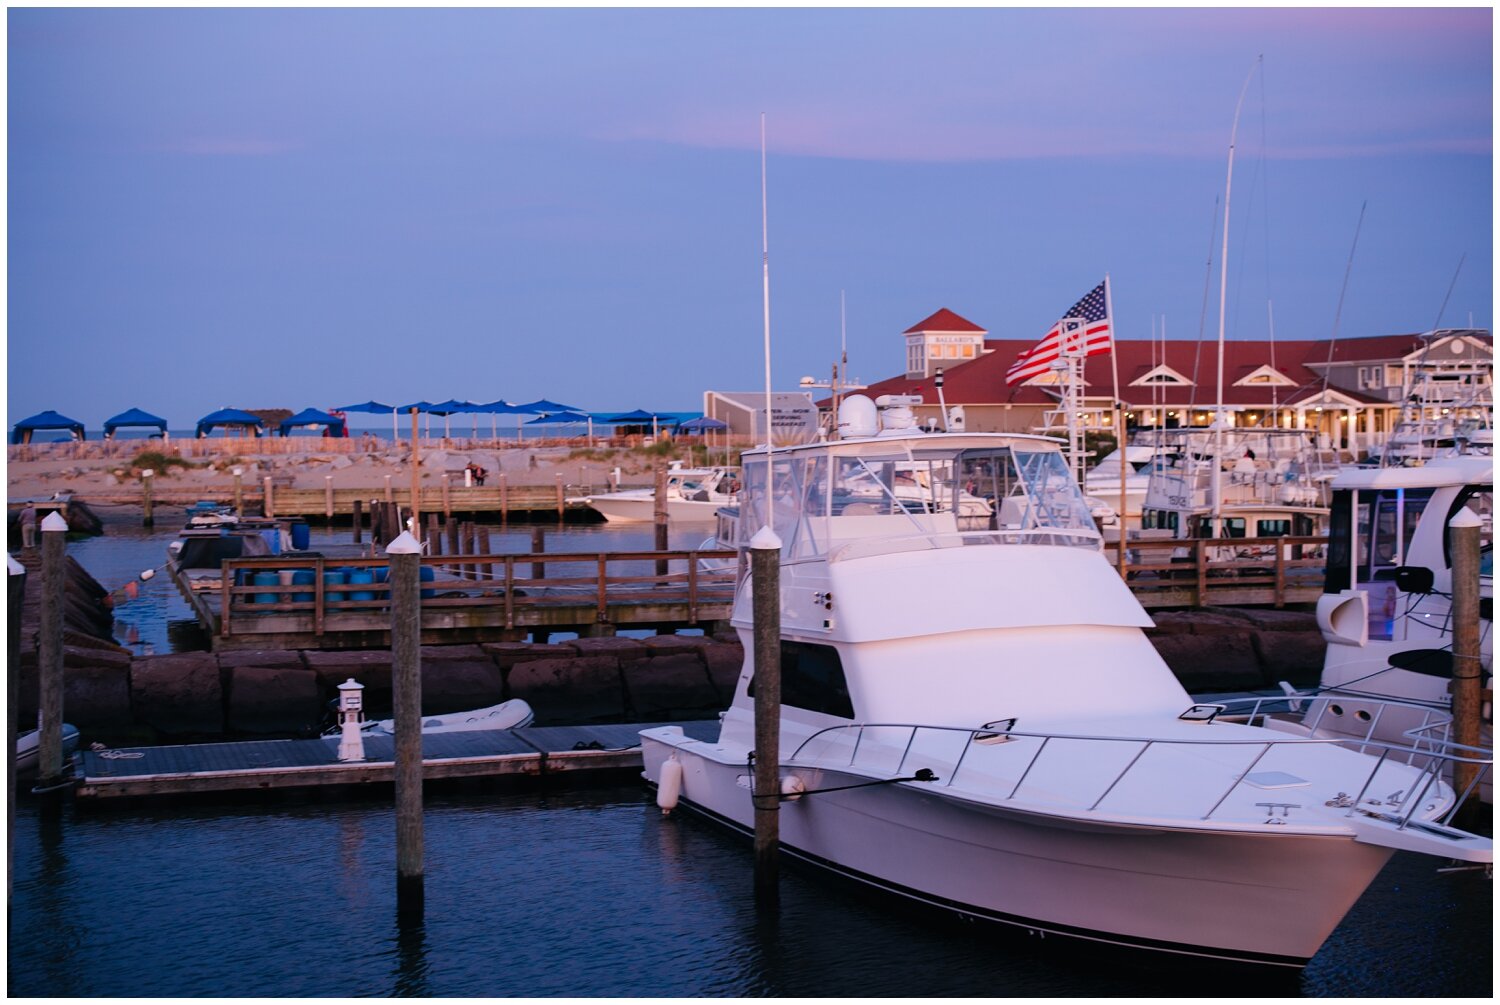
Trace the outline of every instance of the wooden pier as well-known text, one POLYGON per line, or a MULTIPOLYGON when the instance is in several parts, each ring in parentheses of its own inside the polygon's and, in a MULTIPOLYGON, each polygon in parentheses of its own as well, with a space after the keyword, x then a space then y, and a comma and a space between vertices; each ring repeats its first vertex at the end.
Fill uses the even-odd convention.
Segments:
MULTIPOLYGON (((1224 606, 1276 606, 1315 603, 1324 590, 1327 539, 1323 537, 1268 537, 1170 540, 1127 540, 1126 581, 1139 602, 1148 609, 1224 606)), ((1113 564, 1119 559, 1115 546, 1107 543, 1104 554, 1113 564)))
MULTIPOLYGON (((392 783, 394 773, 394 736, 365 736, 366 761, 339 762, 339 736, 300 740, 272 740, 144 747, 81 751, 75 758, 76 797, 82 800, 106 800, 160 796, 287 790, 392 783)), ((425 734, 422 739, 424 781, 436 781, 638 770, 642 767, 639 732, 663 725, 678 725, 691 737, 710 742, 718 736, 718 720, 675 723, 554 726, 425 734)))
MULTIPOLYGON (((468 554, 422 557, 421 631, 423 644, 514 641, 551 632, 570 632, 585 636, 612 635, 621 628, 669 631, 679 628, 709 628, 730 618, 735 582, 735 551, 691 550, 593 553, 468 554), (704 560, 724 566, 704 569, 704 560)), ((383 580, 390 563, 385 557, 288 556, 224 560, 218 570, 186 570, 170 566, 173 581, 212 638, 213 649, 339 649, 382 648, 390 646, 389 586, 383 580), (306 583, 256 583, 257 575, 288 572, 306 583)))

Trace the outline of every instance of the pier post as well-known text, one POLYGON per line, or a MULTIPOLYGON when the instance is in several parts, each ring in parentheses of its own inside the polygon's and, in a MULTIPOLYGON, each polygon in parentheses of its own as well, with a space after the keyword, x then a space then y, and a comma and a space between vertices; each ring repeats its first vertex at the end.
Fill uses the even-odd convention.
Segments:
POLYGON ((352 513, 352 544, 362 544, 363 518, 363 507, 361 498, 354 498, 351 503, 352 513))
POLYGON ((263 515, 267 518, 275 518, 273 483, 272 477, 268 475, 263 478, 263 515))
POLYGON ((774 908, 779 901, 778 864, 780 784, 779 757, 781 686, 780 675, 780 601, 779 572, 781 541, 768 525, 757 532, 750 542, 752 586, 754 719, 755 744, 753 790, 755 899, 760 908, 774 908))
MULTIPOLYGON (((491 554, 491 544, 489 530, 486 525, 478 525, 477 530, 478 539, 477 546, 478 553, 486 556, 491 554)), ((485 562, 477 567, 481 580, 488 581, 493 579, 493 564, 485 562)))
MULTIPOLYGON (((67 522, 54 511, 42 521, 42 592, 40 598, 40 627, 38 643, 39 710, 38 767, 37 789, 43 790, 59 785, 62 773, 61 729, 63 717, 63 623, 66 573, 65 557, 67 522)), ((14 747, 8 755, 13 761, 14 747)))
MULTIPOLYGON (((8 731, 7 750, 15 752, 17 739, 16 714, 19 701, 20 656, 22 628, 21 624, 27 575, 25 567, 12 557, 8 557, 8 699, 6 714, 8 731)), ((7 892, 8 904, 12 893, 14 829, 16 798, 16 775, 15 756, 7 757, 7 892)))
MULTIPOLYGON (((1480 595, 1481 519, 1471 510, 1463 507, 1448 523, 1452 571, 1453 667, 1449 689, 1451 693, 1455 741, 1463 746, 1480 747, 1482 719, 1480 632, 1480 595)), ((1455 789, 1462 794, 1475 779, 1476 765, 1461 763, 1455 769, 1455 789)))
MULTIPOLYGON (((657 551, 667 551, 668 545, 667 469, 664 462, 658 462, 655 469, 654 502, 653 512, 654 522, 654 546, 657 551)), ((665 576, 668 571, 668 562, 659 559, 656 563, 656 575, 665 576)))
POLYGON ((565 519, 565 490, 562 472, 556 475, 556 501, 557 517, 559 524, 563 523, 565 519))
POLYGON ((404 919, 420 919, 424 913, 424 846, 422 777, 420 607, 420 544, 410 532, 403 532, 385 548, 390 562, 392 683, 395 726, 394 787, 397 828, 397 916, 404 919))
POLYGON ((328 524, 331 524, 334 514, 334 496, 331 475, 325 475, 325 513, 328 524))
POLYGON ((503 471, 498 474, 500 494, 500 508, 502 525, 508 524, 508 483, 507 476, 503 471))
POLYGON ((425 538, 429 550, 429 554, 433 556, 441 556, 443 552, 443 536, 440 530, 437 514, 429 513, 427 519, 427 525, 425 538))
POLYGON ((392 476, 388 474, 384 476, 385 488, 385 496, 384 501, 388 504, 394 503, 394 498, 392 484, 392 476))
POLYGON ((236 517, 243 517, 243 487, 242 483, 243 469, 235 466, 232 470, 233 478, 233 506, 236 517))
POLYGON ((446 472, 443 474, 441 486, 442 494, 443 517, 445 522, 451 521, 452 510, 451 507, 451 478, 446 472))
MULTIPOLYGON (((461 555, 461 530, 458 521, 445 516, 445 529, 448 539, 448 555, 461 555)), ((460 566, 456 565, 452 567, 455 573, 459 572, 460 566)))
POLYGON ((153 495, 154 469, 143 469, 141 473, 141 481, 143 497, 143 526, 150 527, 154 525, 153 502, 153 495))
MULTIPOLYGON (((533 554, 542 554, 545 550, 545 529, 540 526, 534 526, 532 530, 531 550, 533 554)), ((531 575, 533 579, 545 579, 545 563, 533 562, 531 575)))

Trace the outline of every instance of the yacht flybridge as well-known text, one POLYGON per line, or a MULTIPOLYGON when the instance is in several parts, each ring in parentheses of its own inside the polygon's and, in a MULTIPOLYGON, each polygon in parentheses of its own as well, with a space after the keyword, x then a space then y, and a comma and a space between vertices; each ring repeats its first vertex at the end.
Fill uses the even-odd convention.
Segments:
MULTIPOLYGON (((1308 961, 1397 848, 1475 863, 1491 862, 1491 841, 1453 827, 1458 799, 1443 770, 1458 753, 1430 728, 1421 754, 1361 738, 1320 738, 1313 725, 1269 717, 1267 705, 1195 705, 1141 632, 1152 622, 1103 556, 1100 536, 1057 441, 1035 436, 879 430, 870 401, 856 397, 844 439, 746 454, 741 537, 769 524, 781 541, 780 839, 785 853, 853 880, 973 919, 1169 953, 1295 967, 1308 961), (921 502, 897 488, 899 472, 921 474, 921 502), (976 518, 969 497, 985 500, 985 515, 976 518)), ((747 832, 753 825, 750 760, 754 754, 752 586, 747 576, 739 584, 733 620, 748 658, 716 742, 695 741, 673 726, 642 731, 645 777, 667 800, 747 832)))

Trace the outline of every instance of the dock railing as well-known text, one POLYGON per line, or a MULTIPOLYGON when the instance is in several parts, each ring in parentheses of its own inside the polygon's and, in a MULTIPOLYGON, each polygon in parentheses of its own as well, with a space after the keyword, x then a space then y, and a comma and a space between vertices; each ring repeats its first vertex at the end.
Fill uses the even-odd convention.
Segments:
MULTIPOLYGON (((466 614, 495 627, 516 629, 521 611, 543 607, 590 608, 597 623, 611 622, 610 607, 619 605, 671 604, 682 609, 683 621, 699 622, 704 606, 730 604, 735 586, 735 568, 705 568, 704 560, 732 559, 738 553, 721 549, 587 553, 470 554, 422 557, 421 605, 424 629, 466 614), (655 573, 656 563, 665 563, 665 573, 655 573)), ((389 629, 390 609, 389 560, 383 557, 362 558, 277 556, 225 560, 221 566, 219 634, 226 639, 238 633, 297 632, 371 631, 389 629)))
MULTIPOLYGON (((1125 580, 1145 606, 1208 606, 1241 603, 1273 603, 1277 607, 1314 599, 1323 587, 1327 537, 1270 537, 1194 539, 1126 539, 1125 580), (1153 598, 1168 602, 1152 604, 1153 598)), ((1106 543, 1104 553, 1113 564, 1119 560, 1115 544, 1106 543)))

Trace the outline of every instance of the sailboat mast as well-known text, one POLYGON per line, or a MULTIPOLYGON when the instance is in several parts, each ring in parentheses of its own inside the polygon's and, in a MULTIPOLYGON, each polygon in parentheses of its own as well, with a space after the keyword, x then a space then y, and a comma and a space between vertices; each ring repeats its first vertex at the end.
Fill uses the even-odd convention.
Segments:
POLYGON ((1214 425, 1215 430, 1214 439, 1215 446, 1212 470, 1213 519, 1210 537, 1219 537, 1221 528, 1221 480, 1223 433, 1226 420, 1224 405, 1224 357, 1227 280, 1227 254, 1229 243, 1230 202, 1237 131, 1244 98, 1251 80, 1262 58, 1258 56, 1256 64, 1246 78, 1238 98, 1231 132, 1226 179, 1224 217, 1221 251, 1220 301, 1218 323, 1217 398, 1214 425))

